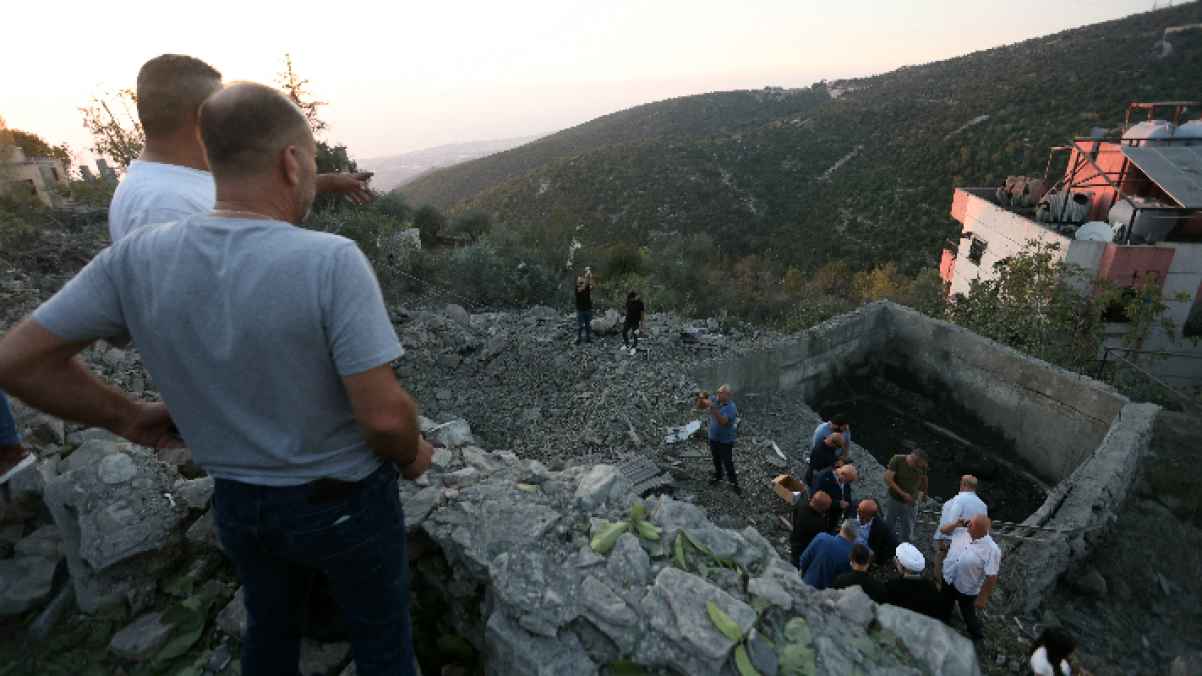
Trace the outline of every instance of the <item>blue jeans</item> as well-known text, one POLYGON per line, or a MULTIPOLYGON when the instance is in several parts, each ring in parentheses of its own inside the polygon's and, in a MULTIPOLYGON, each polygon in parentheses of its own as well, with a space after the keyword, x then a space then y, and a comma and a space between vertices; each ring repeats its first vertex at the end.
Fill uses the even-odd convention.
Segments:
POLYGON ((219 479, 215 482, 214 507, 219 538, 228 556, 232 559, 243 587, 247 624, 242 646, 242 673, 246 676, 298 676, 300 648, 309 585, 318 570, 326 575, 349 630, 357 673, 361 676, 413 676, 416 672, 410 625, 405 527, 394 464, 386 463, 369 477, 353 483, 324 480, 293 487, 266 487, 219 479))
POLYGON ((20 437, 16 425, 6 394, 0 390, 0 446, 15 446, 20 444, 20 437))
POLYGON ((576 343, 580 342, 583 334, 585 340, 592 341, 591 325, 592 311, 577 311, 577 326, 576 343))

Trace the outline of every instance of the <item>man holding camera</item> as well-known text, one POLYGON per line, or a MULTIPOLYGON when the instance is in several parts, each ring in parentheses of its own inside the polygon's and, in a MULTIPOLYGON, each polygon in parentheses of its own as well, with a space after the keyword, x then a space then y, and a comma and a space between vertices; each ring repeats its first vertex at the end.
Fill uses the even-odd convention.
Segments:
POLYGON ((730 386, 721 385, 714 396, 706 397, 704 392, 699 396, 698 407, 706 410, 710 417, 708 433, 709 445, 714 465, 714 474, 709 483, 716 484, 722 481, 724 473, 736 494, 742 494, 738 485, 733 460, 733 449, 737 435, 737 423, 738 417, 737 408, 731 398, 732 392, 730 386))

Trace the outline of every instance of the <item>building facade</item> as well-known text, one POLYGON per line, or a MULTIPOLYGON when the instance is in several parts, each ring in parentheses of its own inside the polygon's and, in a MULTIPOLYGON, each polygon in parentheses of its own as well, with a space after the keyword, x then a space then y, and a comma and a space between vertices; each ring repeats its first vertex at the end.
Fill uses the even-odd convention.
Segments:
POLYGON ((14 146, 5 146, 0 153, 0 193, 30 196, 49 207, 61 206, 63 200, 62 193, 68 186, 68 170, 62 161, 43 157, 27 158, 21 148, 14 146))
MULTIPOLYGON (((1133 103, 1120 138, 1077 139, 1069 146, 1053 149, 1067 163, 1063 176, 1038 179, 1012 176, 1003 188, 956 188, 950 215, 961 224, 960 238, 944 249, 939 270, 952 298, 969 293, 973 280, 996 277, 995 264, 1022 251, 1031 240, 1059 245, 1055 255, 1085 270, 1092 278, 1129 288, 1149 278, 1159 283, 1172 332, 1156 325, 1138 347, 1138 353, 1123 354, 1157 377, 1172 385, 1202 386, 1202 120, 1181 119, 1202 109, 1198 102, 1133 103), (1131 111, 1163 112, 1174 111, 1174 121, 1158 120, 1131 125, 1131 111)), ((1107 325, 1105 347, 1120 348, 1127 326, 1120 320, 1107 325)))

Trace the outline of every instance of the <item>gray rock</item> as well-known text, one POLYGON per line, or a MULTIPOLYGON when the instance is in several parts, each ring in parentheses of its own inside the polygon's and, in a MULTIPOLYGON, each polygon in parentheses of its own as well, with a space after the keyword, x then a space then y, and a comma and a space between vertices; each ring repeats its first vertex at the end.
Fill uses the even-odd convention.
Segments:
POLYGON ((508 607, 521 608, 523 613, 516 620, 526 631, 553 639, 560 628, 578 614, 576 603, 576 579, 560 563, 548 561, 546 554, 527 548, 499 554, 489 568, 490 577, 494 582, 493 590, 499 600, 508 607))
POLYGON ((45 525, 19 541, 13 548, 17 556, 36 556, 48 559, 53 562, 57 562, 63 555, 63 546, 62 537, 57 527, 53 525, 45 525))
POLYGON ((757 619, 757 614, 751 607, 701 578, 672 567, 663 569, 657 576, 651 592, 666 600, 671 615, 654 614, 650 615, 652 627, 663 632, 710 661, 723 660, 736 644, 717 630, 708 615, 707 602, 712 601, 736 622, 744 635, 757 619))
POLYGON ((480 471, 473 467, 466 467, 447 474, 443 478, 445 484, 449 487, 464 486, 475 482, 480 476, 480 471))
POLYGON ((218 628, 230 637, 241 640, 246 628, 247 616, 244 601, 244 590, 240 587, 229 602, 218 614, 216 620, 218 628))
POLYGON ((949 676, 977 676, 981 675, 974 646, 970 640, 955 632, 939 621, 890 604, 877 607, 877 620, 881 627, 895 634, 915 659, 933 673, 949 676))
POLYGON ((74 588, 70 584, 66 584, 56 593, 54 597, 38 615, 30 625, 29 633, 32 639, 39 641, 47 639, 53 630, 61 620, 75 605, 74 588))
POLYGON ((445 470, 451 465, 454 458, 453 452, 445 448, 438 448, 434 450, 432 457, 432 465, 437 468, 445 470))
POLYGON ((590 510, 606 502, 619 484, 622 478, 618 468, 612 465, 596 465, 587 471, 579 480, 575 493, 576 504, 583 509, 590 510))
POLYGON ((431 443, 438 444, 450 448, 456 448, 470 444, 474 441, 469 424, 463 420, 454 420, 435 426, 426 431, 426 437, 431 443))
POLYGON ((487 676, 558 676, 568 674, 583 676, 591 676, 599 673, 598 668, 588 656, 576 635, 566 631, 556 638, 537 636, 526 631, 502 611, 494 611, 488 620, 485 635, 487 665, 486 672, 487 676))
POLYGON ((593 333, 601 335, 615 334, 618 330, 622 320, 621 315, 615 310, 611 309, 606 311, 603 315, 596 317, 591 320, 591 329, 593 333))
POLYGON ((606 566, 609 577, 622 587, 626 588, 641 587, 645 586, 650 580, 650 558, 641 545, 638 537, 630 533, 625 533, 619 539, 614 548, 609 555, 606 566))
POLYGON ((141 661, 153 655, 169 638, 174 626, 164 621, 164 613, 160 611, 144 614, 115 634, 110 641, 109 649, 114 655, 128 660, 141 661))
POLYGON ((492 457, 491 455, 482 449, 473 446, 469 446, 462 449, 461 453, 464 463, 470 467, 473 467, 483 473, 491 473, 503 465, 500 460, 492 457))
MULTIPOLYGON (((92 612, 121 600, 134 588, 154 584, 154 575, 174 562, 181 553, 182 534, 180 527, 187 511, 165 497, 178 477, 174 470, 156 461, 148 451, 127 446, 125 450, 108 452, 104 448, 94 456, 101 463, 84 465, 47 481, 45 489, 45 501, 62 536, 72 581, 81 611, 92 612), (114 482, 115 477, 127 477, 132 473, 137 478, 114 482)), ((102 446, 107 442, 92 440, 85 443, 102 446)))
POLYGON ((81 446, 67 456, 59 467, 60 473, 66 473, 80 469, 98 461, 102 458, 129 448, 130 444, 118 439, 113 439, 99 435, 95 435, 85 439, 81 446))
POLYGON ((779 658, 772 644, 757 630, 753 628, 746 642, 748 655, 753 665, 762 676, 776 676, 779 670, 779 658))
POLYGON ((67 435, 66 440, 69 445, 81 446, 90 440, 98 440, 116 443, 124 443, 122 438, 103 428, 87 428, 67 435))
POLYGON ((218 674, 223 672, 231 662, 233 657, 229 642, 223 641, 217 648, 213 650, 206 661, 205 668, 206 672, 212 674, 218 674))
POLYGON ((427 517, 434 507, 443 500, 443 487, 436 485, 432 485, 422 489, 403 501, 406 530, 412 531, 418 528, 427 517))
POLYGON ((62 446, 65 442, 65 426, 63 420, 44 414, 38 414, 26 423, 26 440, 38 446, 62 446))
POLYGON ((129 455, 120 452, 106 456, 99 461, 97 470, 100 480, 106 484, 112 485, 125 483, 134 478, 138 474, 138 469, 129 455))
POLYGON ((866 629, 874 619, 876 606, 859 586, 837 591, 838 597, 835 602, 836 609, 854 626, 861 629, 866 629))
POLYGON ((18 615, 42 605, 52 594, 56 561, 34 555, 10 559, 0 560, 0 617, 18 615))
POLYGON ((446 316, 465 328, 470 328, 471 324, 470 316, 466 309, 459 305, 455 304, 448 304, 444 311, 446 316))
POLYGON ((192 523, 188 528, 185 534, 186 541, 192 546, 222 550, 215 523, 215 516, 212 509, 209 509, 192 523))
POLYGON ((172 491, 175 496, 181 499, 188 508, 196 510, 202 510, 208 507, 215 488, 215 481, 213 477, 204 477, 196 479, 188 480, 182 479, 174 483, 172 491))

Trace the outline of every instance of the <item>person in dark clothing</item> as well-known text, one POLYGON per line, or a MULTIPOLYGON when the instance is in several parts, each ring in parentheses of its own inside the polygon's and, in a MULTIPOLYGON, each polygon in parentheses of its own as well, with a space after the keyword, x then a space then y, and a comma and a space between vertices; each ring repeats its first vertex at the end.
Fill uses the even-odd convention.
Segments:
POLYGON ((846 457, 845 445, 843 434, 838 432, 833 432, 821 438, 811 449, 809 463, 805 479, 806 484, 812 488, 815 475, 836 465, 836 461, 846 457))
POLYGON ((1072 656, 1077 646, 1076 640, 1064 627, 1052 626, 1044 629, 1033 645, 1029 661, 1031 673, 1037 676, 1058 676, 1075 673, 1072 656))
POLYGON ((582 339, 586 342, 592 342, 591 322, 593 305, 591 300, 592 280, 591 268, 586 267, 583 275, 577 277, 575 289, 575 301, 577 313, 577 325, 576 344, 580 343, 582 339))
POLYGON ((852 570, 841 574, 836 577, 831 587, 835 589, 843 589, 855 586, 859 586, 870 599, 877 603, 886 603, 887 594, 884 585, 869 574, 868 570, 873 554, 864 544, 857 544, 852 547, 850 555, 850 563, 852 570))
POLYGON ((947 617, 946 604, 933 581, 923 575, 925 568, 925 559, 917 547, 909 543, 903 543, 896 548, 894 564, 900 576, 885 583, 887 603, 913 611, 944 622, 947 617))
POLYGON ((829 468, 816 476, 813 491, 822 491, 830 495, 832 500, 831 507, 828 511, 828 532, 832 532, 839 526, 852 503, 851 483, 857 480, 858 472, 854 465, 844 465, 838 468, 829 468))
POLYGON ((790 538, 790 561, 794 567, 799 567, 799 562, 801 555, 818 534, 827 530, 827 513, 831 504, 831 497, 826 493, 820 491, 812 494, 808 502, 799 499, 793 506, 792 517, 792 528, 790 538))
POLYGON ((623 342, 625 347, 630 349, 632 356, 637 349, 638 337, 641 330, 645 308, 644 304, 636 290, 632 290, 628 293, 626 307, 626 315, 622 333, 623 342))
POLYGON ((879 505, 875 499, 867 498, 858 502, 857 513, 860 534, 856 542, 866 545, 871 551, 876 562, 887 562, 893 559, 896 548, 898 544, 893 532, 879 516, 879 505))

